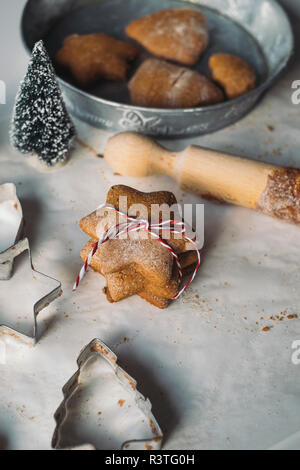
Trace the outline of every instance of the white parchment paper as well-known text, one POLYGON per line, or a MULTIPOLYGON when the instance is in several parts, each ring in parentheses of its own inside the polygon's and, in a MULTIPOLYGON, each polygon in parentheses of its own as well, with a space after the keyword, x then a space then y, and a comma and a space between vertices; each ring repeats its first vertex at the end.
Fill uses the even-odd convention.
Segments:
MULTIPOLYGON (((300 268, 300 229, 243 208, 205 203, 205 243, 199 275, 185 295, 166 310, 160 311, 136 296, 111 306, 102 293, 104 279, 92 272, 88 273, 76 294, 70 292, 80 265, 79 251, 88 238, 80 230, 76 222, 104 201, 106 192, 112 184, 128 184, 144 191, 169 190, 174 192, 180 202, 203 202, 200 198, 184 193, 167 177, 159 176, 140 179, 124 178, 113 174, 104 161, 78 146, 69 164, 56 172, 42 173, 28 164, 26 158, 11 149, 8 142, 8 122, 18 81, 25 72, 27 59, 19 39, 18 24, 23 2, 12 1, 2 7, 0 34, 1 61, 0 78, 7 82, 7 105, 0 105, 0 183, 15 182, 22 205, 36 269, 62 281, 64 295, 40 314, 39 320, 45 331, 38 345, 32 349, 8 343, 0 368, 0 449, 49 449, 55 424, 52 416, 62 399, 61 388, 76 370, 76 359, 82 347, 95 337, 101 338, 118 356, 123 366, 137 380, 140 391, 152 401, 154 414, 165 434, 164 449, 235 449, 300 448, 300 367, 292 363, 293 342, 300 339, 300 320, 289 320, 288 316, 300 315, 299 294, 300 268), (11 38, 9 48, 6 39, 11 38)), ((278 164, 300 166, 299 106, 292 104, 292 82, 300 79, 299 58, 297 54, 289 69, 249 116, 227 129, 208 136, 187 141, 164 142, 170 149, 179 150, 192 143, 278 164)), ((75 121, 81 139, 101 152, 109 135, 75 121)), ((299 44, 300 2, 290 0, 283 3, 291 14, 299 44)), ((16 316, 29 316, 17 288, 15 292, 16 316)), ((99 396, 99 403, 112 399, 108 396, 99 396)), ((0 314, 5 311, 5 305, 0 304, 0 314)))

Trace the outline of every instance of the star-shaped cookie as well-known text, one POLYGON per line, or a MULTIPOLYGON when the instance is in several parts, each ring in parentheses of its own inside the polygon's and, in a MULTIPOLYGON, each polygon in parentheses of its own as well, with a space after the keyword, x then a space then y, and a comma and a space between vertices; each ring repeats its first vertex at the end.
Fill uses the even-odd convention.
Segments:
MULTIPOLYGON (((155 239, 145 231, 134 232, 135 237, 123 239, 112 239, 99 246, 90 263, 93 269, 105 276, 107 283, 107 295, 110 301, 118 301, 133 294, 140 294, 163 309, 178 292, 179 284, 178 268, 174 268, 174 259, 170 252, 155 239)), ((173 219, 177 202, 173 194, 165 191, 148 193, 144 193, 122 185, 111 187, 108 193, 106 203, 120 210, 125 213, 134 215, 139 218, 143 217, 153 222, 153 207, 157 211, 154 217, 158 220, 165 219, 165 212, 161 213, 160 209, 168 209, 167 218, 173 219), (126 198, 126 208, 124 208, 124 198, 126 198), (170 207, 175 210, 170 212, 170 207)), ((85 246, 81 253, 82 259, 85 261, 92 247, 93 240, 98 240, 104 229, 124 221, 123 216, 116 218, 116 212, 106 209, 100 212, 96 211, 81 220, 80 228, 92 238, 85 246), (110 218, 113 213, 114 219, 110 218)), ((188 251, 189 245, 181 236, 174 236, 166 241, 178 254, 188 251)), ((185 267, 195 263, 195 258, 190 259, 187 253, 185 267)))
MULTIPOLYGON (((167 284, 160 286, 146 278, 133 267, 126 267, 120 271, 105 275, 107 283, 106 293, 110 302, 117 302, 133 295, 140 295, 145 298, 146 295, 148 299, 154 297, 156 302, 155 306, 159 301, 159 305, 167 306, 169 302, 178 292, 180 284, 180 279, 178 269, 176 263, 173 263, 173 270, 171 279, 167 284)), ((193 270, 197 261, 197 255, 195 251, 188 251, 183 253, 179 254, 179 260, 184 276, 193 270)), ((94 271, 103 275, 101 268, 101 260, 100 251, 98 248, 92 259, 90 265, 94 271)), ((81 251, 81 259, 85 262, 93 246, 94 240, 90 240, 81 251)))
MULTIPOLYGON (((171 279, 174 259, 171 253, 146 231, 139 231, 124 239, 118 239, 110 240, 99 247, 99 256, 103 275, 123 270, 126 266, 134 266, 136 270, 150 281, 163 286, 171 279)), ((138 217, 147 218, 152 221, 162 219, 160 208, 164 208, 163 215, 165 221, 165 216, 173 218, 177 205, 176 199, 172 193, 164 191, 147 193, 141 192, 123 185, 112 186, 107 195, 106 203, 128 214, 138 217), (170 207, 175 209, 170 214, 170 207)), ((118 217, 113 211, 102 210, 94 212, 80 221, 80 228, 93 239, 98 240, 105 228, 124 221, 123 217, 118 217), (108 211, 108 216, 104 215, 108 211)), ((180 236, 172 236, 166 241, 178 254, 188 250, 188 243, 180 236)))
POLYGON ((70 35, 65 39, 61 48, 56 54, 55 59, 57 65, 69 69, 72 75, 81 87, 87 87, 102 78, 114 81, 126 81, 129 66, 129 62, 133 61, 140 52, 138 48, 132 44, 118 40, 104 33, 96 33, 94 34, 80 35, 76 34, 70 35))

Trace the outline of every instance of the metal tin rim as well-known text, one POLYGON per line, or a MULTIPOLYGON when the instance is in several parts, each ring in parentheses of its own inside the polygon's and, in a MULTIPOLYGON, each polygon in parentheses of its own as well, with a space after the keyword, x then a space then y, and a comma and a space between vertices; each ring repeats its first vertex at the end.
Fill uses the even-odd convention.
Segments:
MULTIPOLYGON (((190 108, 176 108, 172 109, 144 107, 110 101, 84 91, 74 86, 57 76, 57 80, 64 86, 90 100, 96 101, 101 104, 133 111, 137 110, 156 113, 160 113, 166 115, 171 115, 178 112, 187 113, 203 113, 215 110, 222 109, 228 105, 237 104, 245 99, 245 97, 250 97, 259 93, 260 94, 270 86, 280 76, 287 66, 294 53, 295 44, 295 40, 290 21, 285 11, 277 0, 269 0, 269 2, 277 6, 278 9, 281 10, 281 14, 286 18, 290 32, 291 40, 291 46, 289 55, 287 55, 280 69, 267 78, 266 80, 250 92, 243 96, 214 105, 190 108)), ((30 54, 31 52, 26 42, 24 35, 24 28, 23 26, 26 12, 29 1, 27 0, 22 13, 20 26, 22 42, 26 51, 30 54)))

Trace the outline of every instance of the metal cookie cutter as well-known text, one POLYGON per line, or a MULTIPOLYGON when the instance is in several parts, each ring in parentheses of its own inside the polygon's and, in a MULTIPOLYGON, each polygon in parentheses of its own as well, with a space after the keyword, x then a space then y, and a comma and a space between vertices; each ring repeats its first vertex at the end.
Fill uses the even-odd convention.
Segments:
MULTIPOLYGON (((16 243, 20 239, 23 228, 23 214, 21 205, 16 192, 16 186, 12 183, 6 183, 1 185, 0 186, 0 255, 16 243)), ((0 262, 0 280, 7 280, 11 277, 13 266, 13 259, 9 259, 8 261, 0 262)))
MULTIPOLYGON (((0 334, 5 334, 11 336, 24 342, 27 344, 32 345, 36 344, 38 337, 37 317, 39 313, 58 297, 61 295, 62 291, 60 282, 50 277, 35 270, 32 264, 31 252, 28 239, 24 238, 16 244, 0 254, 0 266, 9 263, 12 265, 15 258, 27 250, 28 252, 30 265, 33 272, 51 281, 56 283, 56 287, 53 289, 34 304, 33 309, 33 333, 29 336, 21 332, 14 330, 10 326, 2 325, 0 319, 0 334)), ((5 283, 7 281, 1 281, 5 283)))
MULTIPOLYGON (((114 372, 117 381, 133 400, 133 404, 136 408, 137 412, 141 414, 147 430, 148 438, 136 439, 130 439, 124 442, 121 446, 121 450, 159 450, 161 447, 163 436, 162 432, 158 424, 151 411, 152 406, 150 401, 143 396, 137 389, 137 382, 123 370, 117 363, 117 357, 100 339, 93 339, 82 351, 77 359, 78 369, 77 371, 63 388, 64 399, 55 414, 56 427, 52 441, 52 447, 56 449, 67 448, 63 444, 62 433, 62 429, 66 422, 69 415, 69 411, 68 404, 78 390, 82 381, 83 369, 91 359, 102 358, 110 365, 114 372)), ((86 448, 95 448, 95 446, 89 443, 74 442, 74 446, 72 445, 71 449, 86 448)), ((118 424, 123 420, 116 418, 115 414, 114 417, 118 424)), ((105 376, 101 377, 102 384, 105 380, 105 376)), ((97 408, 100 404, 97 397, 97 408)), ((92 411, 97 413, 96 409, 92 411)), ((117 426, 117 433, 119 429, 117 426)))

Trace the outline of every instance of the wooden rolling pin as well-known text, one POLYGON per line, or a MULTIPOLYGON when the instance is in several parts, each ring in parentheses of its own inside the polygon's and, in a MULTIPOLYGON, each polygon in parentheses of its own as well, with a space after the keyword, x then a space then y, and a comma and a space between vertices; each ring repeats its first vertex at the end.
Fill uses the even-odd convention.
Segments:
POLYGON ((281 167, 234 156, 192 145, 181 152, 176 153, 168 151, 153 140, 149 138, 136 133, 122 133, 114 136, 108 140, 105 148, 104 157, 114 171, 126 176, 140 177, 158 173, 173 177, 184 190, 196 193, 206 198, 213 198, 257 210, 269 215, 295 223, 300 224, 300 170, 281 167))

